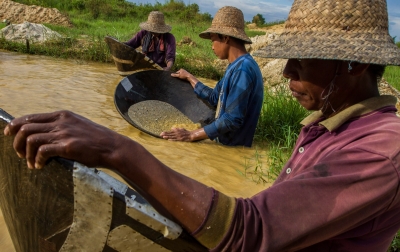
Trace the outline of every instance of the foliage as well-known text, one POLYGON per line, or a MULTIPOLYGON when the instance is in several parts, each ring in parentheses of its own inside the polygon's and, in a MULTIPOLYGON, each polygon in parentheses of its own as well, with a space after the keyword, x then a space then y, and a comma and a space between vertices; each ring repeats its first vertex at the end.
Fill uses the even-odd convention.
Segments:
POLYGON ((280 143, 278 142, 285 143, 286 146, 289 146, 294 142, 290 140, 291 136, 290 132, 299 132, 301 128, 300 121, 310 113, 300 105, 295 98, 293 98, 284 85, 278 85, 274 87, 266 87, 266 90, 264 94, 264 100, 255 135, 255 140, 259 142, 262 141, 280 143))
POLYGON ((37 5, 50 8, 56 8, 62 12, 78 12, 81 14, 85 14, 90 13, 91 18, 96 19, 101 18, 107 20, 117 20, 124 18, 147 19, 148 13, 158 10, 164 13, 169 19, 176 21, 190 22, 194 23, 207 21, 209 22, 213 19, 209 13, 199 13, 199 6, 195 3, 187 5, 181 0, 169 0, 162 4, 157 1, 155 5, 147 4, 139 4, 130 2, 123 0, 44 0, 15 0, 15 2, 30 5, 37 5))
POLYGON ((387 252, 399 252, 400 250, 400 230, 399 230, 392 241, 390 246, 387 252))
MULTIPOLYGON (((257 27, 263 28, 262 27, 266 28, 264 27, 269 27, 277 25, 284 24, 285 22, 285 20, 275 20, 277 21, 273 21, 267 22, 261 25, 257 24, 257 27)), ((253 22, 251 22, 246 22, 246 24, 249 24, 253 22)))
POLYGON ((385 71, 383 77, 388 83, 395 88, 400 91, 400 66, 387 66, 385 69, 385 71))
POLYGON ((145 4, 138 5, 120 0, 74 0, 70 1, 62 0, 53 1, 49 0, 15 0, 25 4, 35 4, 50 7, 55 7, 66 12, 74 27, 67 27, 48 24, 44 24, 64 37, 63 41, 40 44, 31 44, 28 52, 25 44, 0 40, 0 48, 33 54, 43 54, 51 56, 64 58, 68 57, 83 60, 93 60, 112 63, 111 55, 105 45, 103 38, 108 35, 116 38, 121 41, 127 41, 140 30, 139 23, 146 20, 149 12, 155 10, 161 10, 165 15, 166 23, 172 25, 172 31, 178 44, 184 36, 190 38, 195 44, 190 46, 184 45, 177 45, 177 56, 174 69, 185 68, 200 77, 215 79, 220 79, 223 73, 215 68, 210 64, 204 64, 204 62, 210 62, 216 59, 211 47, 210 41, 199 38, 198 34, 209 27, 212 19, 210 14, 199 13, 199 7, 196 3, 187 5, 182 1, 170 0, 164 4, 156 3, 155 5, 145 4), (65 44, 65 41, 73 41, 69 44, 65 44))
POLYGON ((248 162, 245 163, 243 176, 250 176, 252 180, 258 183, 262 182, 265 183, 275 180, 286 162, 290 156, 301 128, 300 121, 309 114, 290 94, 284 85, 275 85, 275 87, 266 87, 261 114, 259 118, 254 139, 256 145, 268 145, 268 152, 266 153, 267 161, 266 167, 263 167, 260 156, 262 155, 257 150, 254 157, 255 165, 248 162))
POLYGON ((263 31, 247 30, 246 28, 246 35, 249 37, 262 36, 266 34, 267 33, 263 31))
POLYGON ((259 13, 255 15, 252 20, 252 23, 254 23, 258 26, 261 26, 265 24, 265 18, 261 15, 263 14, 259 14, 259 13))

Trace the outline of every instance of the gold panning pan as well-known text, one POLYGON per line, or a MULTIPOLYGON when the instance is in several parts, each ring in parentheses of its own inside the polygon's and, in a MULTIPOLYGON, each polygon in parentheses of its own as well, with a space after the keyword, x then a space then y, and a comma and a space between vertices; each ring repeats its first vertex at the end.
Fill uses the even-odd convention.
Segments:
POLYGON ((171 72, 160 70, 147 70, 134 73, 124 78, 117 86, 114 97, 114 101, 117 109, 123 118, 133 126, 157 138, 162 131, 169 130, 171 126, 192 129, 191 127, 201 127, 214 121, 215 110, 195 94, 191 85, 187 82, 171 76, 171 72))
POLYGON ((129 75, 137 71, 145 69, 157 69, 162 70, 163 68, 139 51, 125 44, 110 36, 106 36, 104 39, 108 46, 118 71, 120 75, 125 76, 129 75))

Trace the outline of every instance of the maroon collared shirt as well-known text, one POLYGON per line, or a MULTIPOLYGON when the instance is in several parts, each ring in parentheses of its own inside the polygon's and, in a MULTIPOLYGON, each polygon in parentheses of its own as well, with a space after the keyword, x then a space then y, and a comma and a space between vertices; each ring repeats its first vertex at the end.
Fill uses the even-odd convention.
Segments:
MULTIPOLYGON (((315 113, 307 119, 298 139, 292 155, 278 178, 272 186, 249 199, 238 198, 232 206, 234 213, 228 228, 219 226, 215 216, 209 216, 206 224, 209 229, 218 229, 225 234, 216 246, 208 246, 213 251, 360 251, 386 252, 395 234, 400 228, 400 197, 399 193, 400 145, 400 119, 395 115, 394 97, 380 96, 355 105, 327 120, 315 113)), ((207 238, 203 241, 204 229, 200 228, 196 237, 207 246, 207 238)), ((227 203, 221 204, 213 200, 211 208, 226 208, 227 203)), ((215 190, 216 198, 227 197, 215 190)))

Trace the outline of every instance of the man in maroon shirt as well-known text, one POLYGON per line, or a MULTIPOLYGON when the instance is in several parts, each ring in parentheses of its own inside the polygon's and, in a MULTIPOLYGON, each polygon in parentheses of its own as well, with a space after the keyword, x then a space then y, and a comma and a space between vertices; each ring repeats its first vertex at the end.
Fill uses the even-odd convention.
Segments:
POLYGON ((214 251, 386 251, 393 237, 400 226, 400 118, 396 117, 395 98, 390 96, 380 96, 377 85, 386 65, 400 65, 400 51, 394 44, 388 33, 387 9, 385 0, 360 0, 356 1, 338 0, 295 0, 286 23, 285 32, 275 41, 257 53, 258 56, 289 59, 283 73, 290 81, 289 87, 294 97, 307 109, 316 111, 303 121, 304 126, 297 141, 294 151, 274 185, 248 199, 229 197, 192 179, 176 172, 163 164, 136 142, 68 111, 31 115, 15 119, 4 130, 5 135, 15 135, 14 148, 20 156, 26 158, 30 169, 43 167, 47 159, 55 155, 75 160, 91 167, 105 167, 116 170, 133 181, 136 188, 161 213, 177 222, 205 246, 214 251))
POLYGON ((176 41, 174 36, 170 32, 172 28, 169 25, 165 24, 164 17, 163 13, 156 11, 152 11, 149 15, 147 21, 139 24, 139 25, 142 30, 138 32, 135 36, 125 43, 125 44, 130 46, 134 48, 142 47, 142 52, 148 57, 163 68, 165 70, 171 70, 175 61, 176 53, 176 41))

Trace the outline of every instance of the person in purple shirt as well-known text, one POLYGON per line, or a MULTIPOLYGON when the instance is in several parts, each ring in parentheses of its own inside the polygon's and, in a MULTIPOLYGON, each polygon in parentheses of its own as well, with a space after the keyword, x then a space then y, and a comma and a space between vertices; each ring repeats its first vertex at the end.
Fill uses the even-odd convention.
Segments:
POLYGON ((159 65, 165 70, 171 70, 175 61, 176 53, 176 41, 174 36, 170 33, 171 29, 171 25, 165 24, 164 18, 164 14, 158 11, 152 11, 149 15, 147 21, 139 24, 139 26, 142 30, 138 32, 135 36, 125 43, 127 45, 132 47, 136 49, 141 46, 142 53, 159 65))
POLYGON ((282 73, 288 80, 290 91, 302 106, 315 112, 302 121, 303 126, 291 156, 274 184, 250 198, 237 198, 229 196, 170 169, 135 141, 68 111, 29 115, 14 119, 4 130, 5 135, 14 135, 14 148, 20 157, 26 158, 28 168, 41 169, 50 157, 59 156, 77 161, 91 167, 106 167, 117 171, 131 180, 136 189, 161 213, 178 223, 210 251, 359 251, 386 252, 400 225, 400 119, 396 114, 396 97, 379 94, 378 84, 386 65, 400 65, 400 51, 394 43, 388 32, 388 14, 385 0, 360 0, 356 1, 338 0, 294 0, 284 31, 279 37, 257 53, 260 57, 283 58, 289 59, 282 73))
POLYGON ((216 109, 215 121, 199 129, 189 131, 183 128, 174 128, 169 131, 163 132, 159 135, 165 139, 176 141, 184 141, 191 142, 209 138, 225 145, 234 146, 242 146, 251 147, 262 105, 263 99, 263 81, 261 72, 258 65, 250 54, 246 52, 245 44, 253 43, 245 32, 245 23, 242 11, 232 6, 227 6, 220 8, 213 19, 211 27, 199 34, 201 38, 212 40, 212 49, 218 58, 224 60, 228 60, 229 64, 222 79, 216 84, 215 88, 208 87, 202 83, 190 73, 183 69, 171 74, 174 77, 180 78, 188 81, 192 86, 196 95, 207 102, 216 109))

